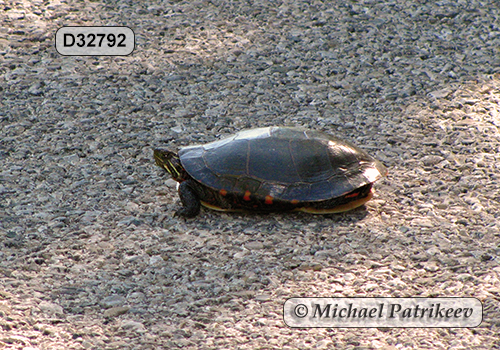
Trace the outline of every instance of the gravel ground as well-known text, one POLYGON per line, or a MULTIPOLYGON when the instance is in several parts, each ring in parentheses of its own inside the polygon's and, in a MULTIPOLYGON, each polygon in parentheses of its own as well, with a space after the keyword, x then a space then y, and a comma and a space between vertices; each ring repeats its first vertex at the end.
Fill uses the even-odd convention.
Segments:
POLYGON ((147 1, 33 1, 0 1, 0 262, 0 346, 9 349, 298 349, 311 348, 380 349, 498 349, 500 320, 500 181, 500 11, 497 0, 441 1, 410 0, 310 1, 147 1), (264 215, 219 213, 204 209, 194 220, 172 217, 179 204, 174 184, 152 161, 152 147, 162 145, 173 147, 215 140, 245 128, 272 125, 299 125, 339 135, 363 147, 389 167, 389 176, 376 184, 376 197, 363 208, 339 215, 316 216, 300 213, 264 215), (478 328, 396 329, 290 329, 282 321, 284 300, 300 296, 401 296, 473 296, 484 303, 484 321, 478 328), (128 57, 62 57, 54 49, 54 32, 63 25, 127 25, 136 32, 136 50, 128 57))

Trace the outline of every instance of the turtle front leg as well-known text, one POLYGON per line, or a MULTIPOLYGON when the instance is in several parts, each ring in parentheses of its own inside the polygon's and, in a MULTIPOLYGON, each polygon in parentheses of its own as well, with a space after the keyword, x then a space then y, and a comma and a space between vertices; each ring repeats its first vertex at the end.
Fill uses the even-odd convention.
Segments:
POLYGON ((183 207, 176 211, 175 215, 184 216, 182 217, 190 218, 194 217, 199 214, 200 210, 200 199, 191 185, 192 180, 187 180, 180 183, 179 186, 178 191, 183 207))

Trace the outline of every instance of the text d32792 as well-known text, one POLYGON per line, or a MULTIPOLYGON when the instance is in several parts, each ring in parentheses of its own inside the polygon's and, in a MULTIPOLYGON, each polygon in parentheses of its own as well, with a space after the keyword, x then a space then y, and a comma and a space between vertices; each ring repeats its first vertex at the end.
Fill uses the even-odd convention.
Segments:
POLYGON ((67 56, 119 56, 128 55, 133 52, 135 45, 135 34, 129 27, 117 26, 69 26, 60 28, 56 33, 55 40, 55 47, 59 54, 67 56))

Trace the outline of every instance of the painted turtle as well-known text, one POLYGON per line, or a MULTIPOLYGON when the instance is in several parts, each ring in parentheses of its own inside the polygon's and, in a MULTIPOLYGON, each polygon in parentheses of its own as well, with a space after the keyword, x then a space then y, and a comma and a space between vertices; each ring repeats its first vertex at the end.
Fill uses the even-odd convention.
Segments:
POLYGON ((200 203, 209 208, 221 211, 250 210, 264 212, 297 210, 317 214, 326 214, 346 211, 362 205, 372 197, 372 184, 386 174, 386 168, 364 151, 350 143, 333 136, 321 132, 288 127, 267 127, 243 131, 224 139, 203 145, 184 147, 177 153, 162 149, 154 149, 154 157, 157 165, 163 168, 179 183, 178 190, 183 206, 176 214, 187 217, 194 217, 200 212, 200 203))

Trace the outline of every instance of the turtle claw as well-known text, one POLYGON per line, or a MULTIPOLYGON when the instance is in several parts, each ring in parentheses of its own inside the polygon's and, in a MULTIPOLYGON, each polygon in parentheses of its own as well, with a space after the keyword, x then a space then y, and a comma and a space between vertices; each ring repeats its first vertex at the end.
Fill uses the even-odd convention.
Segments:
POLYGON ((174 212, 174 217, 192 218, 198 215, 199 211, 197 212, 190 211, 190 210, 184 207, 183 207, 174 212))

